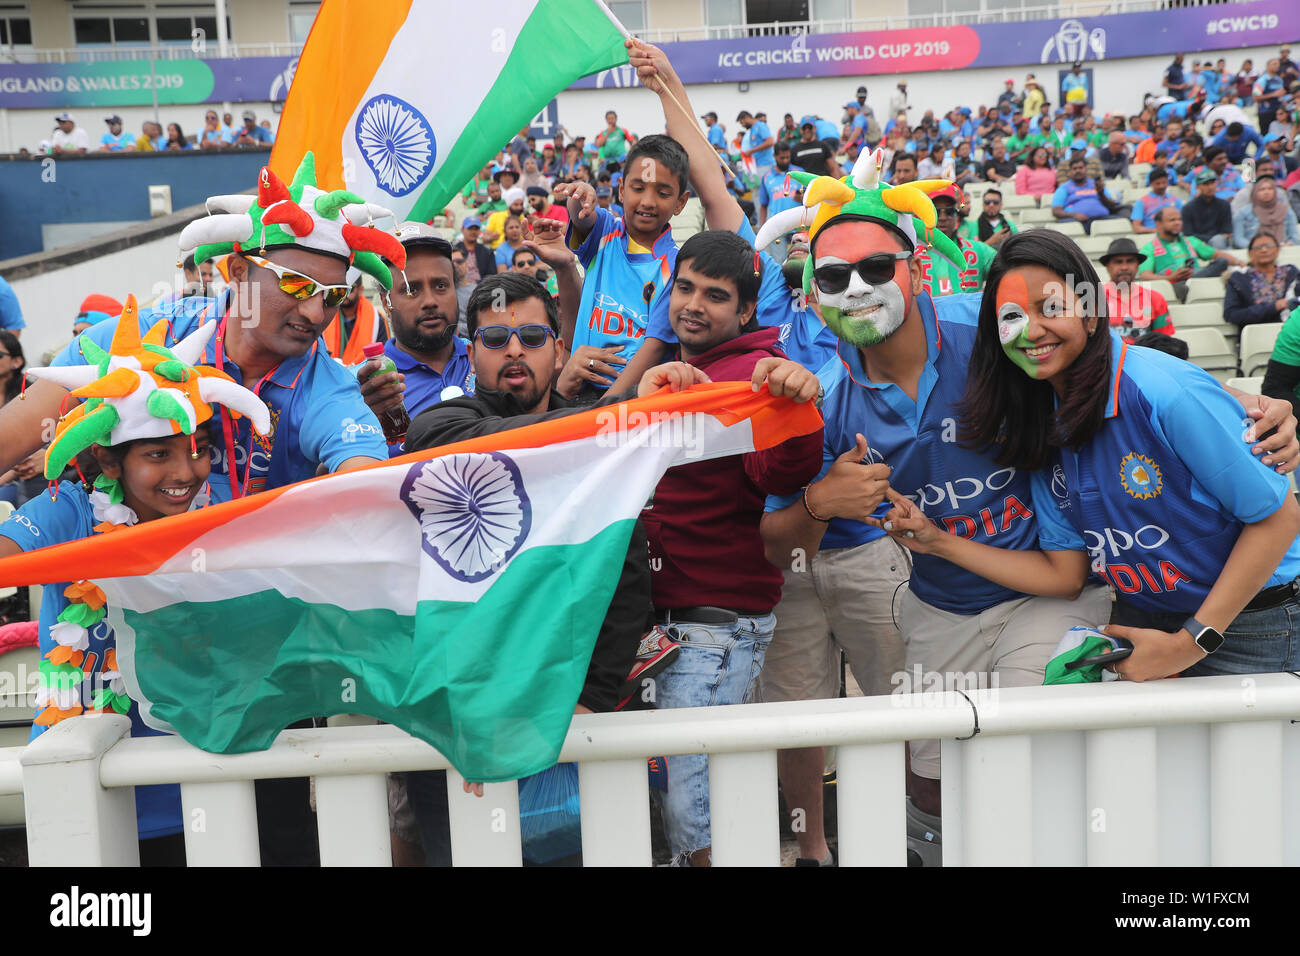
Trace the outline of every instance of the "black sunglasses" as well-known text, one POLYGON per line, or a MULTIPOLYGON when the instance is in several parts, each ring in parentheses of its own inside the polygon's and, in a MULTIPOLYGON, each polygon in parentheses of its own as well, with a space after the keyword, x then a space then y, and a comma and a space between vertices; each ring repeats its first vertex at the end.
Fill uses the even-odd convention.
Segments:
POLYGON ((854 271, 869 285, 880 285, 892 281, 897 261, 911 258, 912 253, 907 250, 893 253, 883 253, 870 256, 853 263, 835 263, 825 265, 814 269, 814 277, 821 292, 828 294, 839 294, 847 289, 854 271))
POLYGON ((541 348, 546 342, 548 337, 556 333, 548 326, 531 324, 517 327, 501 325, 483 326, 476 330, 475 336, 485 348, 496 350, 506 346, 513 335, 517 335, 523 346, 530 349, 541 348))

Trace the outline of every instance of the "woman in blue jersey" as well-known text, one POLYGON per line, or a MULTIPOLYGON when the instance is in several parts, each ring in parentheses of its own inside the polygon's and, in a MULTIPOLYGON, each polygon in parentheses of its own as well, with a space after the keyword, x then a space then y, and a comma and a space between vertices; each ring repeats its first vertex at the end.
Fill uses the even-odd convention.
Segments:
POLYGON ((1126 344, 1110 333, 1101 286, 1087 258, 1070 239, 1040 229, 1010 238, 992 267, 983 297, 960 433, 964 444, 996 447, 998 464, 1034 471, 1034 501, 1042 539, 1061 549, 1013 552, 971 542, 933 527, 909 500, 891 493, 894 509, 883 519, 889 531, 914 550, 938 555, 1008 587, 1030 593, 1069 595, 1081 588, 1090 570, 1114 588, 1116 600, 1109 633, 1133 642, 1133 655, 1113 668, 1128 680, 1300 669, 1300 605, 1295 598, 1300 567, 1300 510, 1283 476, 1254 456, 1242 433, 1254 427, 1237 401, 1203 370, 1166 354, 1126 344))

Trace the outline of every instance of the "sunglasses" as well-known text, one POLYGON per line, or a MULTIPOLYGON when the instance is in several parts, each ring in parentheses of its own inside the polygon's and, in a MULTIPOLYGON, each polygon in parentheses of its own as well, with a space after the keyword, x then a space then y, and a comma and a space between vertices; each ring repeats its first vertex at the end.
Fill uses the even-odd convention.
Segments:
POLYGON ((324 304, 331 308, 339 306, 347 296, 351 288, 349 284, 327 285, 305 275, 290 270, 262 258, 245 253, 245 258, 257 265, 275 274, 278 279, 279 288, 294 299, 307 300, 318 294, 323 294, 324 304))
POLYGON ((839 294, 847 289, 854 271, 869 285, 880 285, 892 281, 897 261, 911 258, 912 253, 907 251, 876 254, 853 263, 837 263, 825 265, 815 269, 813 275, 821 292, 828 294, 839 294))
POLYGON ((496 350, 506 347, 512 336, 517 336, 524 347, 531 349, 541 348, 546 342, 548 337, 556 335, 550 326, 532 324, 517 327, 501 325, 483 326, 476 330, 474 337, 480 341, 485 348, 496 350))
POLYGON ((983 202, 984 206, 993 205, 999 205, 1002 200, 995 198, 986 198, 983 202))

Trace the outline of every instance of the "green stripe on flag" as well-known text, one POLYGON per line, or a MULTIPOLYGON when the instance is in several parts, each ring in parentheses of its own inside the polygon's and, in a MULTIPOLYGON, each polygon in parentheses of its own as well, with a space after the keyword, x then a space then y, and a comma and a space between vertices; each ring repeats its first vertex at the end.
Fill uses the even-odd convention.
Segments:
POLYGON ((541 0, 523 27, 499 75, 477 111, 411 209, 408 219, 425 222, 436 216, 472 177, 557 94, 579 78, 628 62, 624 38, 601 8, 590 0, 541 0))
POLYGON ((212 603, 178 603, 153 612, 124 611, 124 621, 134 632, 134 661, 140 687, 154 717, 166 721, 189 742, 214 753, 248 752, 268 748, 283 727, 307 717, 360 712, 394 724, 439 749, 469 781, 515 780, 555 764, 586 676, 594 643, 624 565, 635 518, 612 523, 586 543, 535 547, 519 553, 477 603, 421 601, 414 617, 380 609, 358 611, 301 601, 269 590, 212 603))

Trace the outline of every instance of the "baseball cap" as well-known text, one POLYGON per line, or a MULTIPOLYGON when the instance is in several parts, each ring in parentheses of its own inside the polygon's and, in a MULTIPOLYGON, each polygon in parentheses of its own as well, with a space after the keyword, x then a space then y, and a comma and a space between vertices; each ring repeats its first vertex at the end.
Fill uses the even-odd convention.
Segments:
POLYGON ((700 118, 705 119, 711 118, 716 121, 718 118, 717 113, 713 111, 710 111, 705 114, 702 114, 700 118))
POLYGON ((1204 183, 1213 182, 1217 182, 1218 176, 1212 169, 1204 168, 1196 173, 1195 177, 1195 181, 1198 185, 1204 183))
POLYGON ((241 115, 244 120, 256 119, 256 115, 254 111, 249 109, 243 111, 241 115))
POLYGON ((469 216, 471 217, 466 217, 461 226, 462 230, 473 228, 481 228, 481 222, 477 217, 469 216))
POLYGON ((123 306, 119 301, 109 296, 101 294, 89 294, 82 302, 79 308, 79 314, 76 321, 89 321, 92 325, 107 318, 118 316, 122 313, 123 306))
POLYGON ((115 114, 104 118, 105 124, 122 124, 122 120, 120 116, 115 114))
POLYGON ((71 113, 65 111, 55 116, 56 122, 75 122, 75 121, 71 113))
POLYGON ((596 188, 596 197, 601 198, 612 196, 612 191, 610 187, 602 185, 596 188))
POLYGON ((959 112, 963 115, 969 117, 972 113, 971 107, 960 107, 959 112))
POLYGON ((867 95, 868 91, 867 87, 864 85, 860 85, 857 90, 855 95, 862 96, 867 95))
POLYGON ((952 200, 959 208, 962 204, 962 201, 964 197, 960 187, 950 183, 948 185, 928 193, 929 197, 932 201, 941 198, 946 198, 952 200))
MULTIPOLYGON (((422 221, 404 221, 398 225, 395 236, 404 247, 409 248, 416 246, 427 246, 444 255, 450 256, 450 243, 432 226, 422 221)), ((462 229, 466 227, 462 223, 462 229)))
POLYGON ((800 128, 810 128, 815 129, 815 124, 810 120, 805 119, 801 124, 800 128))

